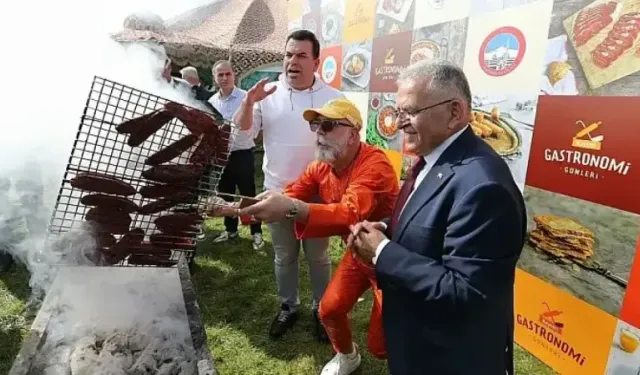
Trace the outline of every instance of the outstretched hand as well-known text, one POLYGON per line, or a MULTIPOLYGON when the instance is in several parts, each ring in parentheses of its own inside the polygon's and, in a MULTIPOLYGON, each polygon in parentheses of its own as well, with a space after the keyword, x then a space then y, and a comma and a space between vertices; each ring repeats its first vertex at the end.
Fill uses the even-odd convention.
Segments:
POLYGON ((265 85, 269 82, 267 78, 264 78, 259 81, 250 89, 248 91, 246 95, 246 100, 251 104, 262 101, 264 99, 275 92, 277 87, 278 86, 274 85, 268 90, 265 89, 265 85))

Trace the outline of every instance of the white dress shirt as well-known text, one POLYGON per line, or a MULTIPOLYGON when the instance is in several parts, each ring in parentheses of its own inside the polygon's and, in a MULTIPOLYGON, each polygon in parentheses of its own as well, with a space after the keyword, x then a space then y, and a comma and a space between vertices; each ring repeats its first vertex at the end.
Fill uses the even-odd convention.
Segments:
MULTIPOLYGON (((238 88, 234 87, 231 93, 227 96, 223 97, 220 89, 208 100, 222 115, 225 120, 230 120, 241 105, 243 100, 246 95, 246 91, 238 88)), ((231 151, 251 149, 256 146, 254 140, 256 134, 252 130, 247 131, 239 130, 234 138, 230 149, 231 151)))
MULTIPOLYGON (((433 166, 444 152, 468 127, 468 125, 452 135, 427 155, 423 157, 425 161, 425 165, 417 175, 413 189, 409 195, 398 217, 399 218, 414 193, 426 177, 433 166)), ((386 238, 376 247, 376 254, 372 261, 374 266, 380 254, 390 240, 386 238)))

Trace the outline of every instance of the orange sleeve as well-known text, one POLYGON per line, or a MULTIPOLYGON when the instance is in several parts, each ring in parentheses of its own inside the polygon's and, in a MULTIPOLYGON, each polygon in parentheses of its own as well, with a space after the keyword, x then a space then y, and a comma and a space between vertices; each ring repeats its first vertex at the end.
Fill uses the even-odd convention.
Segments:
POLYGON ((298 179, 286 186, 283 193, 291 198, 295 198, 304 202, 309 202, 312 198, 318 194, 318 180, 317 176, 318 172, 318 166, 316 162, 312 162, 298 179))
POLYGON ((310 238, 348 235, 349 231, 349 226, 367 219, 375 209, 377 204, 377 197, 394 191, 397 187, 397 178, 394 170, 383 153, 377 154, 375 157, 371 157, 354 172, 347 188, 340 202, 328 204, 309 204, 309 215, 306 223, 296 222, 296 234, 299 239, 310 238))

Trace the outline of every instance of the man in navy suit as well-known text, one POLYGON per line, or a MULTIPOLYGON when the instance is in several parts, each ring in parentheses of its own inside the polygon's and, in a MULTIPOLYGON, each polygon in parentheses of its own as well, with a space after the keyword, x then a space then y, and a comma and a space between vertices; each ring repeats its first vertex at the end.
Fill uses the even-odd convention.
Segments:
POLYGON ((397 97, 397 122, 404 133, 408 149, 419 157, 402 189, 391 218, 383 223, 362 222, 354 226, 349 240, 357 247, 356 256, 375 265, 376 274, 383 296, 383 322, 388 352, 388 365, 392 375, 496 375, 513 374, 513 288, 516 264, 523 246, 526 229, 526 216, 523 198, 505 162, 488 144, 474 134, 468 123, 471 115, 471 96, 468 81, 460 68, 448 63, 420 62, 407 68, 399 77, 397 97))

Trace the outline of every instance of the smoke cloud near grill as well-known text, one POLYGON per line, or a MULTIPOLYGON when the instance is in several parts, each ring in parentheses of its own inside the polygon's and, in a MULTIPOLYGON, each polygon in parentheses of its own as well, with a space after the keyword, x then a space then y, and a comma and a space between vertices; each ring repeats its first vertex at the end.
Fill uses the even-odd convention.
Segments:
POLYGON ((35 292, 45 290, 51 283, 53 264, 91 264, 91 256, 83 251, 94 246, 94 239, 80 226, 61 238, 46 243, 46 231, 93 77, 100 76, 182 103, 191 104, 185 93, 178 92, 159 78, 165 57, 144 46, 124 47, 112 41, 109 35, 121 30, 125 18, 131 14, 153 13, 166 20, 186 10, 211 2, 211 0, 188 0, 179 2, 147 0, 124 0, 102 1, 65 0, 55 1, 36 0, 31 2, 5 1, 0 3, 0 34, 3 40, 2 47, 0 90, 0 245, 14 255, 17 260, 26 264, 32 275, 30 283, 35 292), (58 255, 54 249, 62 249, 65 257, 58 255))

